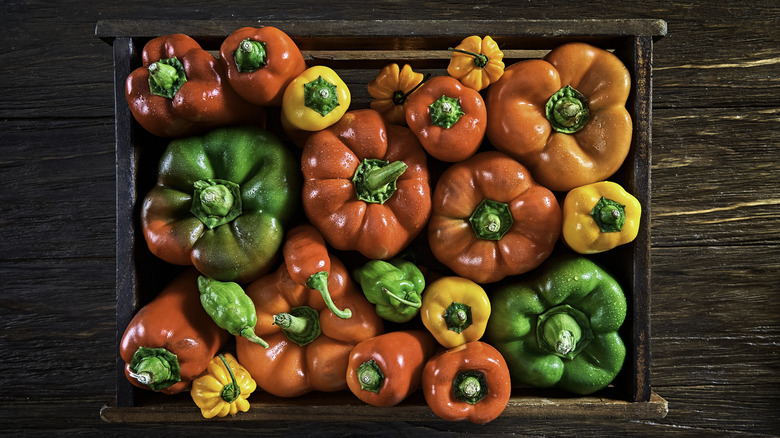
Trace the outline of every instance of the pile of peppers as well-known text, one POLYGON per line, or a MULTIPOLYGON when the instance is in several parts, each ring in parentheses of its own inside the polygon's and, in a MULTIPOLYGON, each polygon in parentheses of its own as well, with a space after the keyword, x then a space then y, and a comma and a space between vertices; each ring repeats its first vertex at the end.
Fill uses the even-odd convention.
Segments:
POLYGON ((172 395, 188 390, 205 419, 249 411, 252 392, 261 391, 280 397, 302 397, 311 392, 349 391, 366 404, 390 408, 419 391, 436 417, 484 424, 499 418, 513 395, 526 387, 555 388, 578 396, 596 393, 611 385, 623 366, 627 351, 620 334, 629 303, 616 275, 590 257, 633 242, 639 232, 641 205, 629 191, 610 179, 625 161, 631 147, 632 123, 626 104, 631 82, 628 70, 612 52, 583 43, 565 43, 544 57, 505 65, 499 39, 471 35, 452 48, 449 65, 434 77, 415 72, 412 65, 388 64, 365 84, 371 101, 353 106, 351 89, 334 69, 308 64, 294 39, 277 27, 242 27, 226 37, 215 57, 187 35, 175 34, 152 39, 142 48, 142 65, 128 76, 125 86, 128 105, 141 128, 169 142, 160 157, 156 183, 142 197, 139 220, 148 251, 177 276, 141 306, 126 329, 119 349, 127 379, 137 387, 172 395))

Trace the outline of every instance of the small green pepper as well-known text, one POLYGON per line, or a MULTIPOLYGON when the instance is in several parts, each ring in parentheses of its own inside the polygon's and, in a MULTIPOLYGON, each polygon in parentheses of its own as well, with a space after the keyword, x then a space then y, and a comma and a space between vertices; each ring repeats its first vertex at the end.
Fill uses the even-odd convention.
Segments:
POLYGON ((268 344, 254 333, 254 329, 257 322, 256 310, 253 302, 238 283, 230 282, 222 282, 203 276, 198 277, 198 288, 200 292, 200 301, 205 310, 218 326, 226 330, 233 335, 241 336, 268 349, 268 344))
POLYGON ((582 395, 590 394, 607 386, 621 370, 627 351, 618 332, 626 316, 627 304, 624 293, 615 279, 588 258, 580 256, 550 259, 531 275, 520 280, 503 284, 491 292, 492 313, 486 331, 487 340, 501 352, 509 366, 513 382, 539 387, 558 387, 566 391, 582 395))
POLYGON ((354 271, 354 277, 360 285, 368 301, 376 305, 376 314, 386 320, 401 323, 411 320, 418 312, 421 306, 421 295, 425 287, 425 280, 422 273, 415 264, 401 259, 397 258, 389 261, 377 260, 372 260, 354 271))

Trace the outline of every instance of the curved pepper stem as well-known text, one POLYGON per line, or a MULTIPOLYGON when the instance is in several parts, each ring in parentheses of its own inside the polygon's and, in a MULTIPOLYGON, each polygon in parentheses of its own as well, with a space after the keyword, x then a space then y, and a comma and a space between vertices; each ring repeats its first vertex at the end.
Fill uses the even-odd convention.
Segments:
POLYGON ((490 240, 500 240, 509 230, 513 223, 513 218, 508 204, 492 200, 484 199, 477 207, 469 218, 469 221, 476 236, 481 239, 490 240))
POLYGON ((231 378, 231 382, 224 386, 220 394, 222 399, 227 403, 231 403, 238 399, 240 395, 240 387, 234 374, 232 370, 227 361, 221 353, 217 356, 220 358, 228 372, 231 378))
POLYGON ((237 69, 240 72, 253 72, 266 65, 267 63, 266 43, 252 40, 249 38, 245 38, 239 45, 234 53, 234 57, 237 69))
POLYGON ((180 366, 176 355, 163 348, 155 348, 139 347, 134 354, 129 365, 130 370, 129 376, 137 380, 140 384, 148 386, 151 390, 158 390, 166 388, 180 381, 180 366))
POLYGON ((480 68, 484 68, 488 63, 489 59, 486 55, 460 49, 450 47, 448 50, 455 52, 466 54, 471 56, 474 58, 473 60, 476 66, 480 68))
POLYGON ((305 286, 311 289, 317 290, 321 295, 327 307, 337 316, 343 319, 347 319, 351 317, 352 313, 350 309, 341 310, 335 305, 329 292, 327 284, 328 282, 328 273, 325 271, 320 271, 309 278, 306 283, 305 286))
POLYGON ((319 315, 317 311, 307 306, 302 306, 291 309, 289 313, 281 313, 274 315, 274 324, 280 327, 289 340, 301 346, 307 345, 315 340, 321 333, 319 315))
POLYGON ((406 170, 408 167, 403 161, 397 161, 390 163, 383 160, 365 158, 358 166, 353 177, 353 184, 355 188, 358 199, 371 203, 377 203, 382 204, 388 200, 395 192, 397 188, 397 180, 406 170))
POLYGON ((473 405, 479 402, 487 395, 488 391, 487 381, 484 374, 479 371, 463 371, 457 374, 453 382, 453 390, 455 398, 459 400, 473 405))
POLYGON ((185 71, 183 65, 176 57, 159 60, 148 67, 149 77, 149 87, 152 94, 172 99, 176 93, 187 80, 185 71))
POLYGON ((392 98, 393 103, 396 105, 401 105, 405 102, 409 95, 410 95, 419 88, 430 78, 432 74, 428 72, 423 78, 420 82, 409 91, 405 93, 400 90, 394 92, 392 98))
POLYGON ((592 217, 598 226, 601 232, 617 232, 621 231, 625 223, 625 205, 619 203, 615 201, 602 196, 590 213, 592 217))
POLYGON ((319 75, 318 78, 308 83, 304 84, 304 105, 318 113, 324 117, 336 108, 339 104, 337 89, 336 85, 326 80, 319 75))
POLYGON ((447 129, 453 126, 465 113, 459 103, 458 98, 453 98, 442 95, 441 97, 428 106, 432 124, 439 127, 447 129))
POLYGON ((395 294, 386 288, 382 286, 382 291, 387 295, 392 298, 407 306, 415 308, 419 308, 423 305, 421 301, 410 301, 395 294))
POLYGON ((574 133, 582 129, 589 119, 590 115, 587 98, 580 92, 568 85, 552 95, 546 104, 546 117, 556 131, 569 134, 574 133))
POLYGON ((358 379, 361 386, 361 389, 375 393, 379 393, 384 381, 385 377, 381 369, 374 359, 371 359, 363 363, 356 369, 358 379))

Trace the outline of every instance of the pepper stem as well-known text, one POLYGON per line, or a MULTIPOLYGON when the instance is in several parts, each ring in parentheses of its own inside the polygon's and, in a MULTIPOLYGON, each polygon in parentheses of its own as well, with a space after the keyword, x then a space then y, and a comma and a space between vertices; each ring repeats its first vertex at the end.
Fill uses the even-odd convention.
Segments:
POLYGON ((239 335, 247 339, 252 342, 260 345, 265 348, 269 348, 269 344, 263 339, 257 335, 252 327, 248 326, 240 330, 239 335))
POLYGON ((306 282, 305 286, 311 289, 317 290, 321 295, 327 307, 337 316, 343 319, 347 319, 351 317, 353 312, 349 309, 340 310, 333 301, 328 289, 328 274, 325 270, 314 274, 306 282))
POLYGON ((561 305, 548 310, 537 318, 537 341, 540 348, 554 355, 567 359, 572 359, 591 342, 593 336, 587 316, 580 311, 568 305, 561 305))
POLYGON ((477 207, 469 218, 469 221, 476 236, 481 239, 490 240, 500 240, 509 230, 513 223, 513 218, 508 204, 492 200, 484 199, 477 207))
POLYGON ((403 161, 397 161, 390 163, 383 160, 365 158, 358 166, 353 177, 353 184, 355 188, 357 198, 366 202, 382 204, 394 194, 397 188, 397 180, 404 173, 408 167, 403 161))
POLYGON ((281 313, 274 315, 274 319, 273 324, 278 325, 289 339, 299 345, 303 346, 314 341, 321 333, 319 314, 315 309, 307 306, 299 306, 301 307, 292 308, 289 313, 281 313))
POLYGON ((472 370, 467 370, 458 373, 453 381, 453 392, 456 399, 473 405, 482 400, 488 394, 488 387, 486 378, 483 372, 472 370))
POLYGON ((187 80, 183 64, 176 58, 172 58, 162 59, 149 65, 148 69, 149 77, 148 81, 151 93, 165 98, 172 99, 176 93, 187 80))
POLYGON ((462 109, 458 98, 447 97, 446 95, 443 95, 428 106, 429 112, 431 119, 431 123, 436 126, 447 129, 453 126, 465 113, 462 109))
POLYGON ((324 117, 339 105, 337 89, 336 85, 326 80, 319 75, 318 78, 308 83, 304 84, 304 105, 318 113, 324 117))
POLYGON ((221 398, 228 403, 234 402, 240 395, 240 388, 238 384, 237 380, 232 370, 227 361, 222 354, 217 355, 222 361, 230 376, 232 381, 223 387, 221 394, 221 398))
POLYGON ((546 116, 552 127, 558 132, 570 134, 574 133, 582 129, 589 119, 590 115, 587 98, 580 92, 568 85, 562 88, 551 96, 545 106, 546 116))
POLYGON ((486 55, 460 49, 454 48, 449 48, 448 50, 455 52, 466 54, 471 56, 474 58, 473 60, 476 66, 480 68, 484 68, 487 64, 489 59, 486 55))
POLYGON ((356 371, 358 379, 361 385, 361 389, 375 393, 379 393, 384 381, 385 377, 381 369, 374 359, 371 359, 359 365, 356 371))
POLYGON ((462 303, 452 302, 447 308, 442 316, 443 317, 448 329, 458 333, 462 333, 462 331, 468 328, 472 323, 471 307, 462 303))
POLYGON ((420 308, 421 306, 421 302, 416 302, 410 301, 400 297, 384 287, 382 287, 382 291, 386 294, 394 299, 398 300, 399 302, 408 306, 416 308, 420 308))
POLYGON ((592 210, 590 214, 594 221, 595 221, 601 232, 617 232, 621 231, 625 223, 625 205, 619 203, 615 201, 602 196, 592 210))
POLYGON ((204 223, 210 230, 233 220, 242 214, 242 202, 241 193, 239 185, 231 181, 216 179, 206 179, 204 180, 199 180, 193 183, 193 189, 192 204, 189 211, 204 223))
POLYGON ((246 37, 239 45, 234 54, 237 70, 240 72, 252 72, 267 64, 266 43, 252 40, 246 37))
POLYGON ((140 384, 148 386, 151 390, 157 390, 166 388, 180 381, 180 367, 176 355, 163 348, 155 348, 139 347, 134 354, 129 365, 129 376, 137 380, 140 384))

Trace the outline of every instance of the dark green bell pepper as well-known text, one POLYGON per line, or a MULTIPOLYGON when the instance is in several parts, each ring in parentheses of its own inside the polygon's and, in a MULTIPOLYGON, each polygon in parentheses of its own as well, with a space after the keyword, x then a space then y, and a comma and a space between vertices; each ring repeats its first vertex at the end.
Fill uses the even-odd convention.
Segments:
POLYGON ((586 257, 568 256, 549 260, 527 277, 500 284, 491 294, 492 313, 486 331, 486 339, 499 350, 507 361, 513 382, 539 387, 557 387, 566 391, 582 395, 593 393, 609 385, 621 369, 626 355, 626 349, 618 332, 626 316, 627 305, 625 296, 618 282, 603 269, 586 257))
POLYGON ((376 305, 376 314, 386 320, 401 323, 411 320, 418 312, 421 306, 421 295, 425 287, 425 280, 423 274, 414 263, 397 258, 389 261, 377 260, 372 260, 354 271, 354 277, 360 285, 368 301, 376 305))
POLYGON ((141 224, 149 248, 153 254, 172 264, 193 265, 204 275, 221 281, 250 282, 271 270, 278 256, 285 232, 284 228, 294 215, 300 202, 301 178, 300 165, 286 146, 270 132, 254 127, 218 128, 202 136, 179 139, 170 142, 159 162, 157 183, 145 197, 141 214, 141 224))

